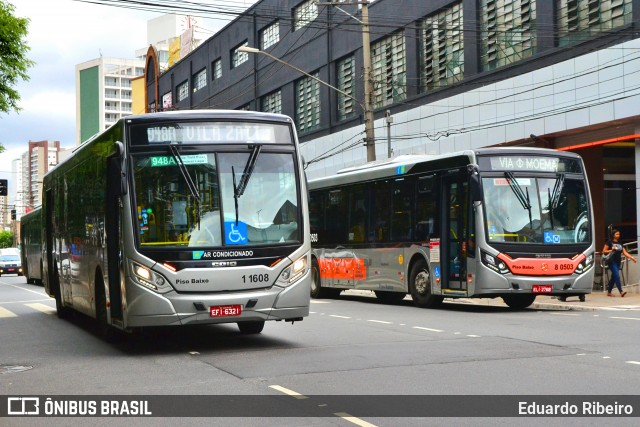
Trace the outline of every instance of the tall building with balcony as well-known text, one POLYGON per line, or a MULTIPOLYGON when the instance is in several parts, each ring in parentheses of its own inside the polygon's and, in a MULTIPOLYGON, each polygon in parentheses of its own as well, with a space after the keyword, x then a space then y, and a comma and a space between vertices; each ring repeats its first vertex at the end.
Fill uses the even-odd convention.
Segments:
POLYGON ((132 95, 131 80, 144 73, 144 61, 140 59, 123 59, 102 57, 76 65, 76 146, 80 144, 95 134, 107 128, 123 117, 132 114, 132 95))
POLYGON ((42 180, 45 174, 52 168, 60 162, 61 158, 60 153, 64 151, 60 146, 60 141, 29 141, 29 147, 19 160, 21 164, 19 170, 21 175, 18 180, 15 200, 16 202, 16 209, 18 218, 32 209, 42 204, 42 180))

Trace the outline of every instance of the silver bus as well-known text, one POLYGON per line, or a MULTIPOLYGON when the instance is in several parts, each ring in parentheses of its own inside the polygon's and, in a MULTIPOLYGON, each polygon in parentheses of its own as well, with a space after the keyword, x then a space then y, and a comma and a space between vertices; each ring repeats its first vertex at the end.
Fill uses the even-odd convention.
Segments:
POLYGON ((20 250, 23 272, 28 284, 42 284, 43 271, 42 252, 42 231, 41 208, 39 206, 28 213, 21 216, 20 223, 20 235, 21 241, 20 250))
POLYGON ((72 309, 96 319, 100 330, 107 336, 117 329, 126 331, 151 326, 236 323, 242 333, 261 333, 266 320, 297 322, 309 314, 310 254, 307 189, 294 125, 291 119, 282 115, 235 111, 198 110, 156 113, 126 117, 80 146, 69 157, 46 175, 43 182, 44 286, 49 295, 55 298, 58 315, 63 317, 72 309))
POLYGON ((311 295, 316 298, 335 296, 345 289, 370 290, 382 301, 391 302, 401 300, 409 293, 417 307, 435 307, 446 298, 502 298, 508 306, 518 309, 529 307, 538 295, 577 296, 582 298, 593 289, 595 246, 590 192, 582 159, 576 154, 545 149, 525 148, 488 148, 434 156, 403 156, 381 163, 343 170, 335 175, 310 181, 310 216, 312 248, 312 280, 311 295))

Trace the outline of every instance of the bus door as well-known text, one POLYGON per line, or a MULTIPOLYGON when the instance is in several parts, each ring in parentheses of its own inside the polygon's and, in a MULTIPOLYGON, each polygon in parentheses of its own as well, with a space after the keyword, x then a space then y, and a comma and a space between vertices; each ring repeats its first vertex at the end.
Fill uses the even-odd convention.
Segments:
POLYGON ((443 221, 441 223, 444 228, 441 233, 442 238, 441 247, 441 272, 442 289, 459 290, 466 294, 467 284, 466 280, 467 250, 466 245, 469 226, 469 214, 468 174, 457 174, 443 177, 442 208, 443 221))

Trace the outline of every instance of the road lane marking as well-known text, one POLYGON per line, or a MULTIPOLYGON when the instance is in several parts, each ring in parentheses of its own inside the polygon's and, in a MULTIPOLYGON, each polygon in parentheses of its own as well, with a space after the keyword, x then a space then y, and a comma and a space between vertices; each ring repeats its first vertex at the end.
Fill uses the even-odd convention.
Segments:
POLYGON ((0 318, 5 318, 16 317, 18 316, 14 313, 0 306, 0 318))
POLYGON ((640 361, 626 361, 626 363, 631 364, 633 364, 640 365, 640 361))
POLYGON ((44 299, 35 299, 29 300, 9 301, 0 301, 0 304, 4 305, 5 304, 20 304, 38 302, 45 302, 52 301, 52 299, 51 298, 48 298, 44 299))
POLYGON ((476 335, 471 334, 469 335, 465 335, 468 337, 477 338, 482 336, 476 335))
POLYGON ((640 318, 626 317, 608 317, 611 319, 629 320, 640 320, 640 318))
POLYGON ((368 320, 366 321, 370 322, 385 324, 392 324, 392 322, 377 320, 368 320))
POLYGON ((322 301, 310 300, 311 304, 329 304, 332 302, 328 301, 322 301))
POLYGON ((352 318, 347 316, 333 315, 329 315, 329 317, 339 318, 344 319, 350 319, 352 318))
POLYGON ((273 389, 281 392, 297 399, 307 399, 308 397, 289 389, 283 387, 278 385, 270 385, 269 387, 273 389))
POLYGON ((424 327, 414 326, 413 329, 426 330, 426 331, 437 332, 443 332, 443 330, 428 328, 424 327))
POLYGON ((41 291, 36 291, 22 287, 14 285, 9 284, 5 284, 6 286, 10 286, 21 290, 31 292, 41 296, 47 296, 47 295, 44 291, 40 292, 41 291))
POLYGON ((55 314, 57 313, 56 309, 53 308, 44 304, 38 303, 31 303, 29 304, 24 304, 27 306, 43 313, 48 314, 55 314))
POLYGON ((338 412, 333 414, 345 420, 362 427, 378 427, 375 425, 367 422, 344 412, 338 412))
POLYGON ((579 316, 582 314, 574 313, 557 313, 553 312, 549 314, 555 315, 566 316, 579 316))

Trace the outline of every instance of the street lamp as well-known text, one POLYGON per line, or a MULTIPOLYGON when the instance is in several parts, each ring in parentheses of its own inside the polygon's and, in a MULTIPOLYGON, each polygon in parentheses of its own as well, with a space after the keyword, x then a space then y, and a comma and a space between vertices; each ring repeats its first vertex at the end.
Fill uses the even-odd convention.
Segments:
MULTIPOLYGON (((375 161, 375 135, 373 125, 373 111, 370 105, 369 101, 361 102, 353 96, 308 73, 297 67, 267 52, 253 47, 245 46, 238 47, 238 51, 242 52, 260 54, 264 55, 308 77, 353 100, 362 108, 364 114, 365 136, 367 151, 367 162, 375 161)), ((365 98, 370 98, 365 95, 365 98)))

